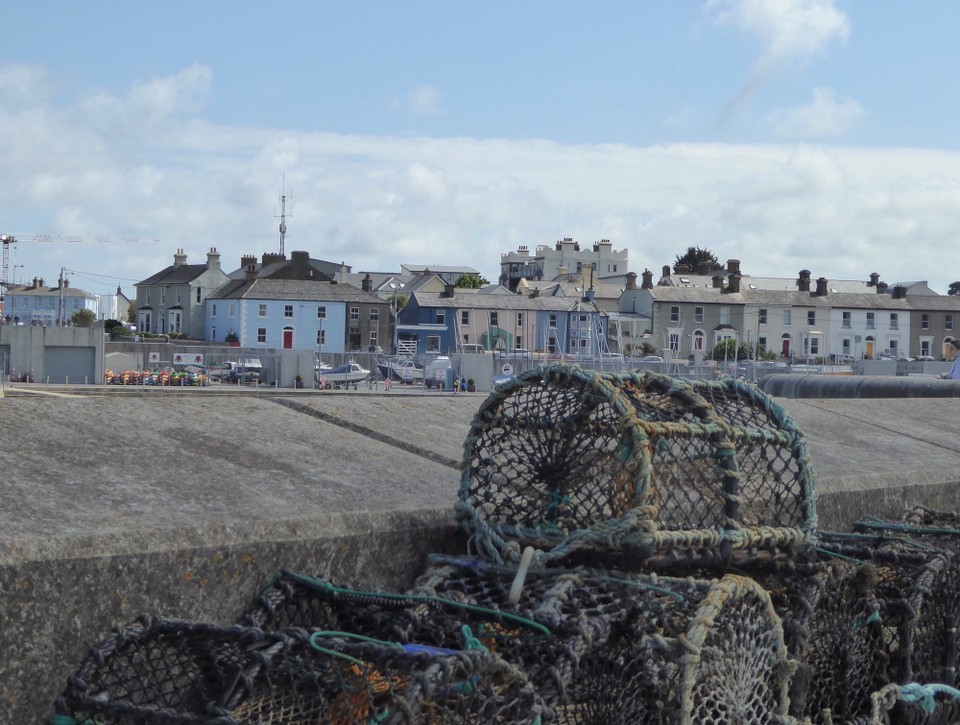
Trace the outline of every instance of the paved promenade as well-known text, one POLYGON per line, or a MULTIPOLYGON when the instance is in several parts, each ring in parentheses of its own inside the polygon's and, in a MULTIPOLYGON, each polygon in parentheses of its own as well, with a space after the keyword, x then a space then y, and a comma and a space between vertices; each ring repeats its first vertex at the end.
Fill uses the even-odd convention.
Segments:
MULTIPOLYGON (((463 442, 483 395, 382 391, 227 395, 205 391, 152 391, 119 395, 73 395, 61 388, 14 389, 0 401, 3 443, 0 447, 0 587, 6 594, 0 609, 0 642, 9 654, 0 665, 0 722, 43 722, 55 697, 88 648, 115 626, 145 613, 230 623, 248 606, 257 588, 279 567, 330 575, 350 584, 396 588, 409 584, 429 551, 462 551, 465 545, 452 524, 463 442)), ((821 528, 841 528, 864 514, 894 515, 911 503, 960 509, 960 445, 957 400, 948 399, 780 400, 806 434, 818 477, 821 528)))

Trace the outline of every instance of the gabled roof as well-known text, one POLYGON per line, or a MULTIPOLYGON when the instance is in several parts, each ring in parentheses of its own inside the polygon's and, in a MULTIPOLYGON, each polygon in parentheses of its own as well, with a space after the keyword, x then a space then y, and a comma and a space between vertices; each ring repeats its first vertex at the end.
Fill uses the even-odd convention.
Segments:
MULTIPOLYGON (((8 287, 6 294, 10 296, 44 297, 61 296, 61 289, 58 287, 46 287, 48 286, 36 287, 23 285, 8 287)), ((62 291, 62 296, 66 298, 76 298, 93 299, 97 296, 78 288, 66 286, 62 291)))
POLYGON ((210 268, 205 264, 183 264, 181 265, 170 265, 159 272, 135 284, 136 286, 187 284, 200 276, 210 268))
POLYGON ((386 304, 383 300, 352 285, 325 281, 314 281, 279 279, 246 279, 232 281, 210 294, 207 299, 265 300, 325 302, 349 302, 386 304))
POLYGON ((431 265, 409 264, 402 264, 400 269, 404 272, 415 275, 420 275, 428 273, 447 274, 475 274, 480 275, 478 271, 472 267, 459 265, 431 265))
POLYGON ((723 292, 720 288, 706 287, 679 287, 656 286, 646 290, 656 301, 663 302, 694 303, 700 302, 709 304, 790 306, 795 307, 844 308, 910 310, 913 303, 907 298, 894 298, 889 295, 872 292, 850 293, 832 293, 825 295, 817 295, 806 292, 756 289, 742 289, 737 293, 723 292))

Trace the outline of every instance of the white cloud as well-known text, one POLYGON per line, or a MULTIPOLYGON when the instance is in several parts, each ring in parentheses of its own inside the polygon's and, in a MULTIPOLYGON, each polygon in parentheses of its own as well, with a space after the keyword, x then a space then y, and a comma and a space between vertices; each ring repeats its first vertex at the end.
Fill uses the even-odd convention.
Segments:
POLYGON ((854 98, 838 98, 833 90, 828 88, 816 88, 810 103, 801 107, 785 110, 778 110, 768 115, 767 120, 779 137, 793 139, 842 135, 852 128, 865 112, 862 106, 854 98))
POLYGON ((717 23, 723 25, 731 25, 750 35, 755 36, 761 43, 763 51, 758 63, 759 68, 771 68, 784 63, 806 62, 824 53, 827 47, 835 41, 845 42, 850 35, 850 24, 847 15, 837 8, 835 0, 707 0, 706 11, 716 13, 717 23))
POLYGON ((394 99, 391 105, 395 111, 404 112, 420 115, 436 116, 444 113, 442 102, 442 93, 433 85, 421 85, 411 91, 401 99, 394 99))
MULTIPOLYGON (((875 270, 885 279, 927 279, 942 292, 957 274, 939 263, 960 227, 960 154, 937 151, 780 145, 679 144, 638 148, 621 145, 568 145, 547 141, 371 137, 212 125, 189 115, 190 104, 160 93, 101 96, 100 102, 118 119, 142 118, 145 105, 153 125, 109 124, 80 112, 88 100, 60 110, 39 101, 29 87, 14 100, 0 93, 0 165, 6 171, 0 194, 1 231, 15 234, 48 233, 159 239, 157 244, 18 244, 10 264, 24 264, 23 275, 54 278, 61 267, 139 280, 171 263, 174 249, 185 248, 192 263, 202 261, 211 245, 219 248, 226 269, 238 268, 241 255, 277 250, 277 199, 282 174, 296 195, 284 248, 368 270, 397 271, 401 263, 469 264, 491 279, 498 277, 500 254, 523 244, 533 247, 570 236, 586 244, 607 237, 617 249, 630 248, 632 270, 659 269, 691 245, 706 246, 722 259, 740 258, 745 274, 789 276, 806 267, 819 277, 864 279, 875 270)), ((199 87, 180 78, 159 85, 192 95, 199 87)))

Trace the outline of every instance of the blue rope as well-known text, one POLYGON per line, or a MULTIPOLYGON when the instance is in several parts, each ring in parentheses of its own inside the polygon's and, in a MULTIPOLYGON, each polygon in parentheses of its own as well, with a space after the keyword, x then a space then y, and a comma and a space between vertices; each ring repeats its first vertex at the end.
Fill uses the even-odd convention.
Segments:
POLYGON ((905 702, 919 702, 926 713, 932 713, 936 710, 935 695, 944 694, 960 701, 960 691, 948 685, 933 683, 924 685, 919 683, 911 683, 900 686, 898 698, 905 702))

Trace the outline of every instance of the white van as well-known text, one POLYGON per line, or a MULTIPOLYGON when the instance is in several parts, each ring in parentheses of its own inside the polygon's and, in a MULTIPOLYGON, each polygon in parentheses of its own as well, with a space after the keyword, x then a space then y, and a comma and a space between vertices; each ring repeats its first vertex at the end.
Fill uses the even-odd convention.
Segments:
POLYGON ((446 380, 447 370, 451 369, 452 365, 450 358, 446 356, 438 356, 429 363, 425 368, 423 377, 425 386, 429 388, 434 387, 440 387, 444 385, 446 380))
POLYGON ((480 344, 476 344, 464 343, 462 346, 462 350, 463 354, 485 354, 487 351, 484 345, 480 344))

